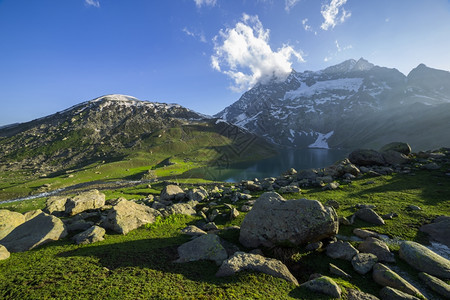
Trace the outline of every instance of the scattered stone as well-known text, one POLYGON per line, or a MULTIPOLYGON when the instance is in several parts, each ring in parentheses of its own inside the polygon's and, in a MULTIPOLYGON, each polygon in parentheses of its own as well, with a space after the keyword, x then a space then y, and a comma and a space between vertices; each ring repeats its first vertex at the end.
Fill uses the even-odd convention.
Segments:
POLYGON ((223 262, 216 274, 217 277, 226 276, 230 276, 236 273, 244 270, 260 272, 276 277, 281 278, 298 285, 298 282, 294 276, 290 272, 286 266, 280 261, 275 259, 270 258, 266 258, 260 255, 241 252, 236 252, 233 256, 223 262))
POLYGON ((390 250, 386 243, 376 238, 372 237, 368 237, 365 241, 360 244, 359 243, 358 250, 361 252, 374 254, 378 259, 379 260, 377 261, 394 263, 395 261, 394 254, 390 252, 390 250))
POLYGON ((340 241, 329 244, 326 248, 326 255, 334 259, 342 259, 346 260, 351 261, 354 256, 360 252, 350 244, 351 243, 340 241))
POLYGON ((25 222, 25 216, 20 213, 7 210, 3 209, 0 209, 0 240, 4 238, 5 237, 17 227, 25 222))
POLYGON ((331 263, 329 265, 329 272, 334 275, 345 278, 351 278, 351 275, 350 275, 338 267, 331 263))
POLYGON ((105 194, 101 193, 96 189, 90 191, 82 193, 72 198, 67 199, 65 206, 65 213, 70 216, 78 214, 87 210, 96 209, 101 207, 105 205, 105 194))
POLYGON ((309 243, 305 248, 305 250, 308 251, 315 251, 321 248, 322 248, 323 244, 321 241, 317 241, 319 242, 309 243))
POLYGON ((391 151, 393 151, 407 155, 411 154, 411 147, 409 144, 401 142, 393 142, 388 144, 387 144, 380 148, 380 152, 391 151))
POLYGON ((231 221, 232 220, 235 219, 239 216, 239 212, 236 208, 232 207, 234 208, 231 208, 229 217, 231 221))
POLYGON ((377 257, 373 254, 369 253, 357 253, 353 258, 351 262, 353 267, 356 272, 362 275, 367 274, 372 268, 374 264, 378 261, 377 257))
POLYGON ((175 185, 166 185, 162 190, 160 195, 160 199, 163 201, 180 201, 184 199, 186 195, 182 189, 179 186, 175 185))
POLYGON ((210 222, 208 223, 203 226, 203 230, 209 231, 213 230, 217 230, 219 229, 215 223, 214 222, 210 222))
POLYGON ((347 300, 380 300, 377 297, 367 293, 353 289, 347 289, 347 300))
POLYGON ((352 223, 348 218, 344 217, 339 217, 339 225, 347 225, 347 226, 352 224, 352 223))
POLYGON ((358 149, 349 154, 348 160, 349 159, 351 163, 360 166, 384 165, 385 163, 382 154, 374 150, 364 149, 358 149))
POLYGON ((370 185, 375 184, 375 181, 371 180, 369 181, 368 181, 364 183, 361 184, 363 185, 370 185))
POLYGON ((392 150, 390 150, 382 152, 382 156, 386 163, 393 166, 398 165, 406 164, 406 163, 410 162, 410 158, 406 155, 392 150))
POLYGON ((67 197, 61 196, 52 196, 47 199, 46 204, 44 211, 55 216, 59 217, 64 216, 66 208, 66 203, 68 199, 67 197))
POLYGON ((362 220, 372 224, 379 225, 384 225, 385 223, 384 221, 373 209, 369 208, 363 208, 356 211, 355 216, 362 220))
POLYGON ((450 279, 450 261, 434 252, 426 247, 418 243, 410 241, 404 241, 400 246, 399 254, 401 259, 405 261, 414 268, 422 272, 425 272, 431 275, 446 279, 450 279))
POLYGON ((382 215, 382 218, 385 220, 391 220, 395 217, 398 217, 398 214, 396 213, 390 213, 382 215))
POLYGON ((181 232, 187 235, 193 236, 197 236, 207 234, 207 233, 196 226, 192 225, 190 225, 181 230, 181 232))
POLYGON ((336 210, 339 209, 340 205, 339 204, 336 200, 328 200, 326 203, 326 205, 332 207, 336 210))
POLYGON ((220 213, 218 209, 214 209, 209 213, 208 217, 208 220, 211 222, 213 222, 215 219, 220 213))
POLYGON ((187 195, 189 200, 192 200, 200 202, 207 198, 208 196, 208 192, 203 187, 199 187, 188 191, 187 195))
POLYGON ((356 227, 353 231, 353 235, 354 234, 358 237, 362 239, 365 239, 369 237, 377 237, 379 236, 378 233, 371 231, 363 229, 357 228, 356 227))
POLYGON ((450 299, 450 285, 441 280, 440 279, 423 272, 420 272, 418 276, 428 287, 445 298, 446 299, 450 299))
POLYGON ((297 186, 289 185, 287 186, 282 187, 279 189, 279 193, 285 194, 290 193, 301 193, 301 189, 297 186))
MULTIPOLYGON (((374 281, 379 284, 383 286, 387 286, 392 288, 397 289, 405 293, 415 296, 422 297, 424 298, 422 294, 413 286, 400 276, 396 273, 386 266, 380 263, 376 263, 373 267, 373 271, 372 276, 374 281)), ((381 297, 384 299, 390 299, 392 298, 387 298, 381 297)))
POLYGON ((434 162, 432 162, 427 164, 426 164, 422 166, 423 169, 428 170, 437 170, 441 168, 441 166, 434 162))
POLYGON ((7 248, 2 245, 0 245, 0 261, 3 260, 8 259, 10 257, 10 253, 7 249, 7 248))
POLYGON ((422 210, 419 206, 413 205, 408 205, 406 209, 410 211, 417 211, 422 210))
POLYGON ((260 196, 253 208, 245 217, 242 223, 239 240, 243 246, 250 248, 255 248, 261 245, 269 247, 278 244, 284 244, 287 242, 296 245, 301 245, 310 242, 318 241, 328 237, 334 236, 338 230, 338 220, 337 215, 333 208, 325 207, 318 201, 304 199, 286 200, 278 194, 273 192, 266 192, 260 196))
POLYGON ((335 190, 339 187, 339 183, 335 182, 330 182, 332 183, 329 183, 321 189, 325 191, 326 190, 335 190))
POLYGON ((100 241, 104 240, 104 236, 106 232, 104 228, 97 226, 94 225, 85 231, 78 234, 73 237, 73 241, 74 240, 76 244, 89 244, 100 241))
POLYGON ((29 215, 33 217, 17 227, 5 237, 0 242, 4 246, 11 252, 21 252, 30 250, 51 241, 54 241, 67 236, 67 231, 63 222, 56 217, 45 213, 40 210, 32 211, 29 215))
POLYGON ((243 212, 249 212, 252 208, 252 206, 246 205, 242 205, 241 210, 243 212))
POLYGON ((386 286, 382 288, 380 292, 380 296, 382 300, 420 300, 420 298, 414 296, 403 292, 399 290, 389 287, 390 286, 386 286))
POLYGON ((225 249, 222 245, 220 239, 217 235, 213 234, 205 234, 207 235, 202 235, 178 247, 178 252, 179 258, 174 262, 181 263, 202 260, 210 260, 215 261, 218 265, 222 263, 228 257, 227 253, 225 249))
POLYGON ((354 206, 358 209, 366 209, 364 208, 372 209, 376 208, 376 206, 372 204, 357 204, 354 206))
POLYGON ((424 225, 420 227, 420 231, 427 233, 431 238, 431 239, 443 244, 450 248, 450 216, 439 216, 430 224, 424 225))
POLYGON ((194 208, 190 205, 186 203, 177 203, 167 208, 169 214, 175 214, 184 215, 195 216, 197 213, 194 208))
POLYGON ((315 292, 317 292, 331 296, 334 298, 341 298, 342 289, 330 278, 326 276, 321 276, 321 277, 311 280, 308 281, 302 284, 301 287, 304 287, 315 292))
POLYGON ((106 218, 102 221, 101 226, 107 229, 110 229, 116 232, 123 234, 127 234, 128 232, 146 224, 153 223, 156 219, 156 217, 161 216, 161 213, 154 209, 144 205, 141 205, 123 198, 120 198, 113 202, 113 206, 108 212, 106 218))

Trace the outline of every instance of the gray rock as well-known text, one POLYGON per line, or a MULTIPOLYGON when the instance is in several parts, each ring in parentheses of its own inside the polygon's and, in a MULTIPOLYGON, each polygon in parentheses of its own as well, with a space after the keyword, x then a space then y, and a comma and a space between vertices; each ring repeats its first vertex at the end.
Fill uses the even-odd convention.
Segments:
POLYGON ((187 235, 193 236, 197 236, 207 234, 207 233, 196 226, 192 225, 189 225, 181 230, 181 232, 187 235))
POLYGON ((313 291, 331 296, 334 298, 341 298, 342 289, 330 278, 326 276, 322 276, 311 280, 310 280, 299 286, 301 286, 313 291))
POLYGON ((220 239, 217 235, 211 234, 205 234, 207 235, 202 235, 178 247, 178 252, 179 258, 174 262, 181 263, 202 260, 210 260, 215 261, 218 265, 222 263, 228 256, 226 250, 222 245, 220 239))
POLYGON ((380 152, 391 151, 393 151, 407 155, 411 154, 411 148, 409 144, 401 142, 393 142, 388 144, 387 144, 380 148, 380 152))
POLYGON ((219 217, 220 211, 217 209, 213 209, 208 215, 208 220, 211 222, 213 222, 218 215, 219 217))
POLYGON ((351 278, 351 275, 350 275, 338 267, 333 264, 330 263, 329 266, 329 272, 334 275, 345 278, 351 278))
POLYGON ((309 243, 305 248, 305 250, 308 251, 315 251, 321 248, 322 248, 323 244, 321 241, 317 241, 319 242, 309 243))
POLYGON ((243 212, 249 212, 252 208, 252 206, 247 205, 243 204, 245 205, 242 205, 241 210, 243 212))
POLYGON ((208 196, 208 192, 203 187, 199 187, 188 191, 187 195, 189 200, 192 200, 200 202, 207 198, 208 196))
POLYGON ((279 193, 285 194, 290 193, 300 193, 301 191, 301 189, 297 186, 288 185, 288 186, 281 187, 279 190, 279 193))
POLYGON ((80 220, 76 220, 72 222, 68 223, 66 223, 66 227, 68 232, 83 231, 84 231, 90 228, 94 225, 94 223, 89 221, 88 222, 82 219, 80 220))
POLYGON ((379 298, 373 295, 360 291, 353 289, 347 289, 347 300, 379 300, 379 298))
POLYGON ((17 227, 25 222, 25 216, 20 213, 7 210, 3 209, 0 209, 0 240, 4 238, 5 237, 17 227))
POLYGON ((340 208, 338 207, 340 207, 339 202, 338 202, 335 200, 328 200, 326 203, 326 205, 332 207, 336 210, 340 208))
POLYGON ((427 233, 429 235, 431 239, 443 244, 450 248, 450 216, 439 216, 430 224, 424 225, 420 227, 420 231, 427 233))
POLYGON ((380 296, 382 300, 420 300, 420 298, 414 296, 403 292, 399 290, 387 286, 382 288, 380 292, 380 296))
MULTIPOLYGON (((424 297, 417 289, 404 279, 396 273, 386 266, 380 263, 376 263, 373 267, 373 271, 372 276, 374 281, 379 284, 386 287, 390 287, 401 291, 410 295, 420 297, 424 297)), ((390 299, 386 298, 382 297, 384 299, 390 299)))
POLYGON ((160 199, 163 201, 180 201, 184 199, 186 195, 182 189, 179 186, 175 185, 166 185, 162 190, 160 195, 160 199))
POLYGON ((105 195, 97 190, 93 190, 86 192, 82 193, 72 198, 67 199, 65 207, 65 213, 70 216, 72 216, 87 210, 96 209, 101 207, 105 205, 105 195))
POLYGON ((76 244, 89 244, 100 241, 104 240, 104 236, 106 232, 104 228, 95 225, 84 231, 74 236, 73 239, 74 240, 76 244))
POLYGON ((395 166, 396 165, 406 164, 406 163, 410 162, 410 158, 404 154, 392 150, 388 150, 383 152, 382 153, 383 158, 387 164, 395 166))
POLYGON ((450 285, 441 280, 440 279, 423 272, 420 272, 418 276, 428 287, 445 298, 446 299, 450 299, 450 285))
POLYGON ((123 234, 127 234, 128 232, 146 224, 152 223, 157 219, 155 218, 162 215, 156 210, 144 205, 141 205, 123 198, 119 198, 113 203, 113 207, 108 211, 106 218, 102 221, 101 226, 107 229, 110 229, 116 232, 123 234))
POLYGON ((377 237, 379 236, 378 233, 371 231, 358 228, 356 228, 353 230, 353 234, 360 238, 365 239, 369 237, 377 237))
POLYGON ((406 208, 407 210, 412 211, 417 211, 422 210, 419 206, 413 205, 408 205, 406 208))
POLYGON ((366 274, 371 270, 373 266, 378 260, 376 256, 370 253, 357 253, 353 258, 351 262, 353 267, 356 272, 362 275, 366 274))
POLYGON ((346 217, 339 217, 339 225, 345 225, 347 226, 352 224, 352 222, 346 217))
POLYGON ((383 262, 388 262, 392 263, 395 262, 394 254, 390 252, 390 250, 386 243, 376 238, 370 237, 363 242, 358 246, 358 250, 361 252, 374 254, 378 259, 378 261, 383 262))
POLYGON ((260 272, 284 279, 297 285, 298 285, 296 278, 292 275, 288 269, 281 261, 274 259, 264 257, 260 255, 241 252, 236 252, 233 256, 223 262, 216 274, 218 277, 234 275, 236 273, 244 270, 251 271, 260 272))
POLYGON ((441 166, 434 162, 432 162, 427 164, 426 164, 422 166, 423 169, 428 170, 437 170, 441 168, 441 166))
POLYGON ((334 190, 338 188, 340 186, 339 183, 335 182, 330 182, 332 183, 329 183, 322 188, 322 190, 334 190))
POLYGON ((230 220, 236 219, 239 215, 239 211, 237 209, 233 207, 234 208, 231 208, 229 216, 230 220))
POLYGON ((251 248, 255 248, 261 245, 269 247, 278 244, 284 244, 287 242, 296 245, 300 245, 321 240, 328 237, 334 236, 338 230, 338 220, 337 215, 333 208, 323 206, 319 201, 303 199, 291 200, 286 200, 278 194, 273 192, 266 192, 256 202, 253 208, 245 217, 242 223, 239 239, 242 245, 251 248))
POLYGON ((404 241, 400 246, 399 254, 401 259, 405 261, 414 268, 420 271, 439 277, 439 278, 450 279, 450 261, 447 259, 437 254, 426 247, 422 245, 415 242, 409 241, 404 241))
POLYGON ((0 245, 0 261, 3 260, 8 259, 10 257, 10 253, 7 249, 7 248, 2 245, 0 245))
POLYGON ((177 203, 167 208, 167 211, 171 214, 188 215, 193 216, 197 215, 197 213, 194 208, 190 205, 186 203, 177 203))
POLYGON ((336 241, 338 242, 330 243, 326 248, 326 255, 334 259, 342 259, 346 260, 351 261, 354 256, 359 253, 359 251, 353 247, 350 243, 341 241, 336 241))
POLYGON ((382 154, 374 150, 364 149, 358 149, 349 154, 349 158, 350 162, 358 166, 365 166, 380 165, 384 165, 385 163, 382 154))
POLYGON ((217 230, 219 229, 215 223, 213 222, 208 222, 210 223, 205 223, 207 224, 203 225, 203 230, 209 231, 212 230, 217 230))
POLYGON ((11 252, 20 252, 27 251, 49 242, 54 241, 67 236, 67 231, 63 222, 59 219, 51 215, 46 214, 40 210, 37 210, 29 213, 30 218, 24 223, 18 226, 5 237, 0 242, 4 246, 11 252))
POLYGON ((385 223, 383 219, 373 210, 370 208, 363 208, 356 211, 355 216, 364 221, 368 222, 372 224, 379 225, 384 225, 385 223))
POLYGON ((66 208, 66 203, 68 199, 68 197, 62 196, 52 196, 47 199, 46 204, 44 211, 55 216, 59 217, 64 216, 66 208))

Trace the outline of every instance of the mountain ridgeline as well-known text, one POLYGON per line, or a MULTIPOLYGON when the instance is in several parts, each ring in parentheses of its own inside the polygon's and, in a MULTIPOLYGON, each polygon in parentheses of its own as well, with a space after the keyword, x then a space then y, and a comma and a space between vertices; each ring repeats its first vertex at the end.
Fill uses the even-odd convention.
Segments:
POLYGON ((432 149, 450 145, 450 72, 433 69, 422 64, 414 69, 406 76, 395 69, 376 66, 362 58, 357 61, 349 60, 317 72, 307 71, 300 73, 293 70, 283 82, 273 80, 266 84, 259 84, 243 94, 239 100, 214 116, 218 117, 247 129, 276 144, 292 147, 329 148, 376 148, 393 141, 407 141, 416 150, 432 149))

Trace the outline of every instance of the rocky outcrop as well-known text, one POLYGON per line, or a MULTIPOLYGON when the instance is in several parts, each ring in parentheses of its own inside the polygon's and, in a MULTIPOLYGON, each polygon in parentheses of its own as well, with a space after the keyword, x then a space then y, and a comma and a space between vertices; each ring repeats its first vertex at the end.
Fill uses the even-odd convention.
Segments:
POLYGON ((414 268, 420 271, 445 279, 450 279, 450 261, 443 257, 432 251, 426 247, 418 243, 410 241, 404 241, 400 246, 399 254, 401 259, 405 261, 414 268))
POLYGON ((106 232, 104 228, 97 226, 93 226, 88 229, 74 236, 73 239, 74 240, 76 244, 89 244, 100 241, 104 240, 104 236, 106 232))
POLYGON ((4 238, 5 237, 18 226, 25 222, 25 216, 20 213, 7 210, 1 208, 0 213, 0 240, 4 238))
POLYGON ((68 199, 65 205, 65 213, 70 216, 76 215, 77 214, 88 210, 100 208, 105 205, 105 195, 97 190, 91 190, 68 199))
POLYGON ((57 240, 66 236, 67 232, 64 223, 58 218, 38 210, 29 215, 33 217, 17 227, 1 240, 0 243, 4 246, 11 252, 21 252, 29 250, 49 242, 57 240))
POLYGON ((217 235, 213 234, 205 234, 207 235, 202 235, 178 247, 178 252, 179 258, 174 262, 181 263, 202 260, 211 260, 215 262, 219 265, 226 259, 229 257, 226 250, 221 243, 220 239, 217 235))
POLYGON ((160 195, 160 199, 163 201, 180 201, 184 199, 186 195, 185 193, 179 186, 175 185, 166 185, 162 190, 160 195))
POLYGON ((298 285, 298 282, 294 276, 290 272, 286 266, 280 261, 275 259, 267 258, 260 255, 241 252, 236 252, 233 256, 223 262, 216 274, 217 277, 225 276, 229 276, 233 275, 238 272, 245 270, 250 271, 260 272, 284 279, 297 285, 298 285))
POLYGON ((386 287, 390 287, 401 291, 406 293, 410 295, 424 298, 420 291, 418 290, 408 282, 396 273, 386 266, 380 263, 374 264, 372 276, 374 281, 379 284, 386 287))
POLYGON ((7 248, 2 245, 0 245, 0 261, 3 260, 8 259, 10 257, 10 253, 7 249, 7 248))
POLYGON ((431 239, 450 247, 450 216, 439 216, 432 222, 434 223, 427 224, 420 227, 420 231, 427 233, 430 237, 431 239))
POLYGON ((152 223, 157 219, 155 218, 162 215, 156 210, 147 206, 138 204, 134 202, 127 200, 123 198, 120 198, 113 202, 113 206, 109 211, 108 209, 107 215, 102 222, 101 226, 107 229, 110 229, 116 232, 123 234, 127 234, 128 232, 146 224, 152 223))
POLYGON ((290 243, 295 245, 299 245, 317 241, 329 237, 334 236, 338 230, 338 218, 336 213, 333 208, 325 207, 318 201, 304 199, 286 200, 278 194, 273 192, 269 192, 263 194, 256 202, 251 211, 247 214, 242 222, 239 239, 242 245, 251 248, 255 248, 260 245, 267 246, 290 243))
POLYGON ((322 276, 308 281, 302 284, 301 286, 313 291, 331 296, 334 298, 341 298, 342 289, 330 278, 326 276, 322 276))

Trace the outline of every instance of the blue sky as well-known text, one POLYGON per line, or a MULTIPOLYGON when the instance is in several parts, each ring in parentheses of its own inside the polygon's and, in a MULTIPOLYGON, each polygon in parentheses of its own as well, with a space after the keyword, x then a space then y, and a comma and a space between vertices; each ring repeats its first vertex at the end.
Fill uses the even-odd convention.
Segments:
POLYGON ((298 71, 322 69, 349 59, 363 57, 378 65, 396 68, 406 74, 420 63, 439 69, 450 70, 450 1, 442 0, 248 0, 0 0, 0 125, 27 121, 44 116, 105 94, 118 93, 131 95, 143 100, 177 103, 202 113, 213 114, 236 101, 244 91, 257 82, 264 81, 274 75, 282 79, 291 67, 298 71))

